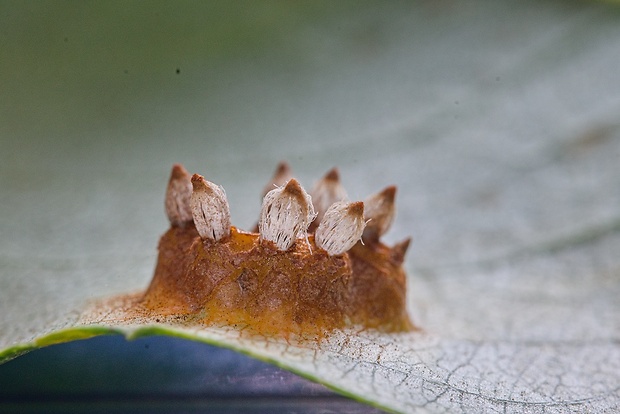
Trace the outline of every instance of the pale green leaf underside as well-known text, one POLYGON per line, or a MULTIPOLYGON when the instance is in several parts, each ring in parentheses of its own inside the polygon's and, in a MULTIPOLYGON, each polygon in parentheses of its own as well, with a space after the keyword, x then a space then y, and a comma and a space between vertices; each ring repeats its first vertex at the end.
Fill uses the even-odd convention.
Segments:
POLYGON ((0 124, 0 235, 0 361, 41 346, 108 333, 136 336, 163 333, 228 347, 271 362, 382 408, 406 412, 612 412, 620 409, 620 171, 620 12, 611 5, 567 2, 434 2, 423 3, 347 3, 292 6, 247 3, 247 16, 212 3, 187 10, 153 2, 150 16, 136 5, 122 5, 127 27, 113 26, 118 9, 82 4, 69 12, 48 4, 24 8, 17 2, 0 16, 3 45, 0 124), (84 312, 93 300, 145 288, 154 269, 157 238, 166 228, 162 199, 170 166, 176 161, 226 188, 234 224, 248 228, 256 221, 262 187, 280 159, 288 160, 305 186, 337 164, 351 199, 361 199, 388 184, 398 184, 398 215, 387 242, 415 237, 408 258, 410 312, 423 333, 390 335, 362 332, 338 332, 319 345, 260 340, 227 328, 190 329, 161 324, 121 322, 106 314, 94 325, 84 325, 84 312))

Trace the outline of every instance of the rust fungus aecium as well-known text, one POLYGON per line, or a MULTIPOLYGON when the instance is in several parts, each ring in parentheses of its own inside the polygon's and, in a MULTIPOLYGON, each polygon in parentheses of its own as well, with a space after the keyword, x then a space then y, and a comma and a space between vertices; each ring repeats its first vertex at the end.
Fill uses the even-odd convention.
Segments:
POLYGON ((391 332, 405 331, 414 329, 406 312, 406 277, 402 265, 409 243, 408 239, 390 248, 379 240, 389 228, 394 216, 395 187, 389 187, 364 201, 349 202, 335 168, 316 184, 310 196, 293 177, 287 163, 281 163, 265 191, 256 232, 244 232, 231 225, 229 207, 224 189, 196 174, 192 176, 180 165, 174 165, 166 194, 165 206, 171 227, 161 238, 155 275, 149 287, 135 307, 143 312, 206 325, 228 325, 264 335, 280 335, 321 336, 332 330, 352 326, 391 332))

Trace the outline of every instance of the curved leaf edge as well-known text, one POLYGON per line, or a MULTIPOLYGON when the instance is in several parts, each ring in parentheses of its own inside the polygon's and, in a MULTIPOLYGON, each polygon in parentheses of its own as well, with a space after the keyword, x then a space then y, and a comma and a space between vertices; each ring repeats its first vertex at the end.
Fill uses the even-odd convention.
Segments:
POLYGON ((174 337, 228 349, 288 371, 313 382, 318 383, 343 396, 390 413, 399 413, 392 408, 378 403, 361 395, 350 392, 318 377, 296 368, 277 359, 254 351, 250 348, 241 346, 233 342, 195 335, 189 332, 159 325, 149 325, 137 328, 121 328, 102 325, 88 325, 62 329, 36 338, 31 342, 16 345, 0 350, 0 365, 25 354, 44 347, 106 335, 123 335, 127 341, 150 336, 165 336, 174 337))

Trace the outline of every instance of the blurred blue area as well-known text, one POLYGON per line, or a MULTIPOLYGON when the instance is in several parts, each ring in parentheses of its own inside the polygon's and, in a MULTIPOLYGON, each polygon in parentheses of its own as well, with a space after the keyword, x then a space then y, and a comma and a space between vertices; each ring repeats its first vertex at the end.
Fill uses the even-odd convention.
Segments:
POLYGON ((378 413, 376 409, 335 394, 323 386, 309 381, 289 372, 229 350, 176 338, 164 337, 149 337, 128 341, 121 336, 104 336, 87 340, 52 346, 35 351, 0 366, 0 412, 171 412, 252 413, 378 413))

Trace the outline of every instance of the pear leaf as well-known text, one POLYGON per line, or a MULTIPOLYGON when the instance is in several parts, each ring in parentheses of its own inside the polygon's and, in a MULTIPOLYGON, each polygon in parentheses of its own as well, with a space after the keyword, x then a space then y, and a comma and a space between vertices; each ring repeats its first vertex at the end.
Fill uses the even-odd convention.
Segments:
POLYGON ((70 12, 53 3, 4 5, 0 20, 1 58, 0 166, 0 362, 47 345, 112 333, 133 337, 164 334, 223 346, 268 361, 370 404, 395 412, 615 412, 620 410, 620 127, 620 81, 620 14, 613 4, 577 2, 473 2, 261 4, 245 3, 247 14, 220 3, 182 7, 165 3, 123 5, 124 25, 118 25, 118 10, 108 4, 77 4, 70 12), (148 319, 126 319, 109 303, 108 298, 145 289, 154 269, 157 239, 167 226, 162 207, 169 166, 178 161, 227 189, 233 224, 250 229, 258 216, 261 189, 279 160, 288 160, 306 187, 336 164, 351 199, 361 199, 390 183, 398 186, 397 215, 388 239, 414 238, 407 260, 409 313, 420 331, 398 335, 351 329, 335 332, 319 343, 257 337, 227 326, 188 326, 148 319))

